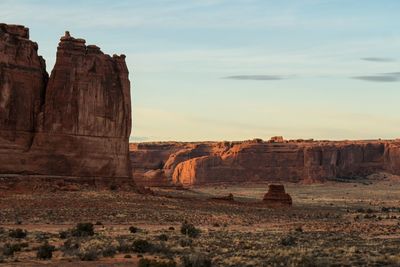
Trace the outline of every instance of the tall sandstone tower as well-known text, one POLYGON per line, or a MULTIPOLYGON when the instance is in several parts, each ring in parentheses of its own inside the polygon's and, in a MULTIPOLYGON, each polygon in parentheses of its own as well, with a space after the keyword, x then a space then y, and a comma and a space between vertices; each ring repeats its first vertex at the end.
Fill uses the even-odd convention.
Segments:
POLYGON ((56 63, 49 78, 45 68, 44 60, 37 53, 38 45, 29 40, 29 30, 22 26, 0 24, 0 175, 10 174, 49 177, 69 177, 85 180, 93 178, 99 181, 103 180, 130 179, 129 140, 131 129, 131 115, 130 84, 124 55, 112 57, 102 52, 99 47, 85 44, 85 40, 72 38, 68 32, 61 38, 57 51, 56 63))

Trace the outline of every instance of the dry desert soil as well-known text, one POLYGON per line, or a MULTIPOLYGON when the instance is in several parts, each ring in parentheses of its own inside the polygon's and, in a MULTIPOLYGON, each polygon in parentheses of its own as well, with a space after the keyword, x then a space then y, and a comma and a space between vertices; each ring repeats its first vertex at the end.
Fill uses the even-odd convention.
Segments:
POLYGON ((0 192, 0 265, 9 266, 220 266, 400 266, 400 182, 386 181, 362 182, 332 182, 311 185, 285 184, 286 191, 293 197, 293 206, 289 208, 271 208, 261 202, 268 184, 223 185, 194 188, 188 190, 154 189, 155 195, 145 195, 132 192, 108 191, 38 192, 24 193, 0 192), (211 197, 224 196, 233 193, 235 201, 216 200, 211 197), (39 249, 46 258, 46 250, 53 251, 51 259, 37 259, 39 249), (92 233, 89 224, 77 226, 78 223, 91 223, 95 226, 92 233))

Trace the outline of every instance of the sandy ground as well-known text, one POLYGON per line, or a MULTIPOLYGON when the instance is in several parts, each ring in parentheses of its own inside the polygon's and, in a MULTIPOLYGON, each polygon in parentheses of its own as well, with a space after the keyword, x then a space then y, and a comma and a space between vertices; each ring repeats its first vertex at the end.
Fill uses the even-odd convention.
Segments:
POLYGON ((268 208, 261 200, 267 189, 267 184, 229 185, 202 187, 189 190, 155 189, 156 196, 114 191, 48 192, 17 194, 9 192, 0 192, 0 263, 11 266, 36 266, 45 265, 68 266, 137 266, 140 259, 147 258, 165 262, 172 260, 179 266, 191 261, 205 264, 209 261, 215 266, 400 266, 400 183, 388 181, 356 183, 330 183, 310 185, 286 184, 286 191, 292 196, 294 203, 292 208, 268 208), (72 229, 80 222, 90 222, 95 224, 95 235, 86 237, 60 236, 60 232, 72 229), (38 248, 46 242, 56 247, 51 260, 37 260, 36 255, 38 248), (196 239, 183 235, 180 230, 181 224, 186 220, 200 230, 201 234, 196 239), (25 238, 10 238, 10 231, 18 228, 28 231, 25 238), (235 202, 211 200, 214 196, 224 196, 230 193, 234 194, 235 202), (5 247, 14 244, 24 244, 12 255, 5 255, 5 247), (143 250, 131 245, 136 240, 144 240, 151 245, 143 250), (83 255, 89 252, 96 254, 95 261, 82 261, 83 255), (135 234, 128 231, 131 225, 139 229, 135 234), (109 255, 104 252, 105 248, 114 252, 109 255))

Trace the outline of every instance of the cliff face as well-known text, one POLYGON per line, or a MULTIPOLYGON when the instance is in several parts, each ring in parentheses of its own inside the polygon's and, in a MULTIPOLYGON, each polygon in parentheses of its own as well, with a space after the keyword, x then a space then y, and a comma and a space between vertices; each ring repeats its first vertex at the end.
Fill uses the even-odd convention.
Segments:
MULTIPOLYGON (((272 181, 295 182, 313 182, 333 178, 349 178, 364 177, 377 172, 386 172, 398 174, 400 161, 400 147, 397 142, 372 141, 338 142, 290 142, 274 143, 257 141, 209 143, 175 143, 175 148, 180 145, 181 149, 177 149, 173 152, 169 151, 170 157, 165 161, 167 151, 163 151, 165 165, 158 167, 158 174, 164 176, 163 181, 172 184, 192 185, 199 184, 272 181)), ((131 157, 135 158, 136 153, 140 153, 143 157, 147 152, 145 148, 146 144, 142 144, 131 149, 131 157)), ((133 171, 133 178, 145 183, 152 181, 152 177, 145 177, 148 179, 142 179, 140 174, 133 171)), ((147 144, 152 146, 152 152, 157 151, 157 144, 147 144)), ((160 146, 158 150, 164 150, 160 146)), ((136 166, 141 164, 137 161, 136 166)), ((167 146, 164 142, 163 147, 167 146)), ((157 160, 156 156, 153 160, 157 160)))
POLYGON ((10 158, 0 162, 0 173, 29 174, 49 176, 94 177, 130 177, 129 145, 128 143, 131 127, 130 84, 124 56, 110 56, 103 53, 96 45, 85 45, 85 40, 72 38, 68 32, 61 38, 57 51, 56 63, 49 79, 45 69, 44 62, 37 54, 37 45, 29 40, 28 29, 21 26, 13 26, 1 24, 0 29, 0 56, 0 83, 1 87, 0 102, 0 129, 2 130, 0 158, 10 158))
POLYGON ((0 173, 12 173, 24 171, 25 167, 21 166, 25 161, 25 154, 30 148, 34 135, 37 120, 43 100, 48 75, 46 73, 44 60, 37 54, 38 46, 37 44, 29 40, 29 30, 23 26, 0 24, 0 173))

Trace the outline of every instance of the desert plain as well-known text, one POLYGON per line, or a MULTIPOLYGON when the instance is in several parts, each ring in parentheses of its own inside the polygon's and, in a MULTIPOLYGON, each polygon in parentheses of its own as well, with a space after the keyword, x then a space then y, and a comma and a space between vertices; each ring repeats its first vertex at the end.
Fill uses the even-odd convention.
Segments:
POLYGON ((0 236, 2 252, 1 263, 11 266, 38 266, 51 264, 37 258, 38 249, 46 243, 54 247, 51 263, 57 266, 180 266, 277 266, 398 266, 400 262, 399 252, 400 248, 400 184, 395 176, 381 175, 355 181, 328 181, 324 183, 309 185, 286 183, 285 188, 293 200, 293 207, 270 207, 261 201, 267 189, 267 183, 205 186, 183 189, 153 189, 151 194, 140 194, 131 191, 107 190, 53 191, 8 193, 3 191, 0 198, 0 236), (95 233, 81 236, 74 234, 73 230, 80 223, 93 223, 95 233), (195 228, 194 234, 187 232, 181 233, 181 227, 185 222, 195 228), (4 255, 6 248, 17 246, 16 252, 4 255), (233 201, 217 199, 231 193, 234 197, 233 201), (26 232, 26 236, 15 237, 16 228, 26 232), (152 261, 165 265, 145 265, 152 261))

